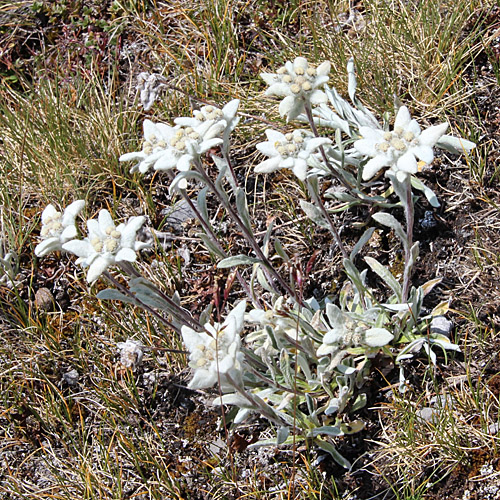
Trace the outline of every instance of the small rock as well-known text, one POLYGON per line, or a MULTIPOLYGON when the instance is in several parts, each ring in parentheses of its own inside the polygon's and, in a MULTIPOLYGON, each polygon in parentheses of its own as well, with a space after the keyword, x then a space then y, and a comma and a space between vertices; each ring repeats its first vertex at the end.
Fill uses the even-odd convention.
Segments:
POLYGON ((49 312, 47 311, 53 310, 55 303, 54 297, 51 291, 47 288, 44 287, 37 290, 35 294, 35 307, 41 311, 49 312))
POLYGON ((422 228, 422 229, 427 230, 435 228, 437 226, 437 222, 432 211, 426 211, 424 215, 424 218, 420 220, 420 224, 422 228))
POLYGON ((64 376, 63 377, 63 381, 70 386, 72 386, 76 385, 79 379, 79 374, 77 370, 73 369, 62 375, 64 376))
POLYGON ((438 414, 438 410, 428 407, 424 407, 416 411, 416 415, 422 419, 423 420, 428 422, 433 420, 434 416, 438 414))
POLYGON ((181 200, 172 207, 162 210, 161 214, 165 216, 164 222, 166 226, 171 226, 174 231, 181 232, 183 231, 183 223, 189 219, 196 218, 196 215, 186 201, 181 200))

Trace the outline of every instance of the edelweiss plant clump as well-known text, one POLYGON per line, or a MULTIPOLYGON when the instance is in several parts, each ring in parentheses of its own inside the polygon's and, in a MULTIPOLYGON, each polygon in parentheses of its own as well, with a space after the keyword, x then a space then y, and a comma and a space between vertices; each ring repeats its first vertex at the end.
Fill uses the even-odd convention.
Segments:
MULTIPOLYGON (((332 455, 339 464, 350 468, 349 462, 336 451, 335 437, 359 431, 365 426, 355 413, 367 403, 363 387, 371 372, 375 356, 391 357, 400 367, 400 391, 405 392, 404 361, 424 351, 434 365, 437 361, 435 350, 459 350, 449 337, 449 330, 435 327, 446 323, 447 301, 427 313, 423 307, 424 298, 439 282, 439 277, 418 287, 412 286, 412 271, 419 254, 419 244, 413 240, 415 190, 422 192, 432 206, 440 206, 436 196, 417 176, 422 165, 432 163, 435 146, 457 153, 475 147, 471 142, 445 135, 448 126, 445 122, 422 131, 405 106, 398 108, 392 130, 384 128, 356 97, 356 80, 353 60, 348 63, 348 92, 352 105, 327 86, 330 62, 315 67, 299 56, 273 73, 261 74, 268 87, 266 95, 280 97, 279 111, 289 121, 297 119, 301 127, 284 132, 271 129, 264 131, 267 139, 256 146, 266 158, 254 168, 254 174, 270 174, 280 169, 288 169, 307 187, 311 200, 302 200, 300 205, 312 222, 330 230, 343 260, 345 280, 338 296, 326 296, 320 301, 302 296, 304 273, 301 265, 291 259, 269 225, 263 239, 255 235, 244 189, 239 184, 231 160, 230 136, 237 124, 239 100, 232 100, 221 108, 208 104, 194 111, 193 116, 176 118, 173 125, 144 120, 144 139, 141 151, 122 154, 119 161, 136 161, 130 171, 145 174, 150 168, 164 173, 170 181, 170 189, 183 197, 201 224, 199 236, 222 270, 231 267, 245 297, 232 308, 223 321, 213 322, 211 306, 196 319, 183 306, 178 294, 171 296, 140 275, 134 265, 137 251, 147 246, 135 238, 146 218, 133 216, 126 224, 115 225, 106 209, 87 223, 89 235, 82 240, 76 238, 75 216, 83 209, 83 202, 74 202, 62 215, 50 204, 42 214, 41 242, 34 250, 40 257, 53 250, 64 250, 78 256, 77 262, 88 269, 87 279, 91 284, 103 274, 115 287, 98 293, 100 299, 123 300, 150 311, 158 321, 181 336, 186 347, 193 376, 187 387, 196 390, 216 388, 213 404, 238 407, 227 415, 227 421, 236 425, 259 414, 277 428, 277 439, 253 445, 284 444, 307 440, 332 455), (341 239, 333 214, 325 205, 321 183, 326 180, 330 186, 325 195, 341 201, 343 211, 357 206, 370 208, 371 224, 351 249, 341 239), (375 258, 363 255, 363 249, 374 233, 376 224, 394 232, 401 244, 404 260, 404 270, 401 282, 375 258), (218 238, 206 201, 210 192, 248 246, 246 254, 230 255, 226 243, 218 238), (372 193, 372 180, 383 168, 390 188, 382 195, 372 193), (115 263, 128 277, 128 288, 106 270, 115 263), (368 271, 379 278, 381 287, 373 288, 367 284, 368 271), (198 193, 195 200, 185 191, 191 178, 198 193), (218 172, 215 179, 208 172, 206 161, 212 161, 218 172), (404 225, 391 213, 403 209, 404 225), (206 155, 218 147, 221 154, 206 155), (359 271, 362 258, 368 267, 359 271), (249 273, 241 273, 238 269, 248 267, 249 273)), ((133 371, 142 358, 142 345, 130 340, 119 344, 124 365, 133 371)), ((147 107, 151 107, 164 80, 142 76, 141 98, 147 107)))

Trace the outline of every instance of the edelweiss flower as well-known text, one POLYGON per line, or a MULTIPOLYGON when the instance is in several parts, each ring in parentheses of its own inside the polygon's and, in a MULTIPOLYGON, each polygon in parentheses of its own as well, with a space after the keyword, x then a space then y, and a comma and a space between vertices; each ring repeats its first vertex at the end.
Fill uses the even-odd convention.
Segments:
POLYGON ((367 324, 332 304, 327 304, 327 315, 331 328, 324 336, 322 345, 317 349, 317 356, 323 356, 335 353, 350 346, 356 347, 362 345, 370 347, 382 347, 388 344, 394 337, 389 331, 383 328, 372 328, 367 324))
POLYGON ((247 302, 242 301, 231 311, 222 325, 215 323, 214 325, 206 324, 204 332, 198 332, 186 326, 181 327, 181 331, 184 343, 190 352, 189 359, 189 366, 194 369, 194 375, 188 387, 192 389, 200 389, 212 387, 220 380, 222 389, 228 388, 228 381, 226 375, 230 375, 233 380, 239 379, 241 375, 243 355, 240 351, 241 344, 240 333, 243 328, 244 314, 247 302))
POLYGON ((194 111, 193 117, 181 117, 174 120, 174 122, 178 125, 195 128, 206 121, 213 121, 214 125, 224 120, 225 124, 225 127, 223 131, 223 147, 228 145, 229 134, 235 129, 239 121, 239 117, 236 116, 240 101, 237 98, 227 103, 222 109, 209 105, 201 107, 200 110, 194 111))
POLYGON ((330 62, 326 61, 316 68, 308 64, 307 60, 302 57, 298 57, 292 62, 288 61, 283 67, 279 68, 276 74, 272 73, 261 73, 261 77, 270 86, 266 91, 266 95, 273 95, 285 98, 280 102, 279 111, 282 116, 287 115, 288 120, 293 119, 303 112, 305 103, 318 104, 325 103, 329 100, 323 91, 317 88, 327 82, 331 66, 330 62))
POLYGON ((150 120, 146 119, 143 124, 144 135, 144 139, 142 147, 142 151, 123 154, 119 157, 119 161, 124 161, 139 160, 139 162, 130 169, 130 174, 138 170, 142 173, 146 173, 166 152, 168 145, 168 134, 170 127, 164 124, 159 123, 155 124, 150 120))
POLYGON ((195 127, 189 126, 177 125, 173 127, 166 126, 168 129, 167 135, 168 147, 165 152, 154 166, 155 170, 168 170, 175 167, 182 172, 188 171, 193 161, 200 158, 201 155, 210 149, 222 143, 222 139, 218 137, 224 129, 226 125, 225 121, 221 120, 217 122, 211 120, 201 123, 195 127))
POLYGON ((53 205, 49 204, 44 210, 41 217, 42 221, 42 228, 40 234, 42 241, 36 246, 34 251, 36 256, 41 257, 53 251, 62 250, 62 245, 77 236, 77 230, 75 226, 75 219, 85 205, 84 200, 77 200, 71 204, 65 209, 62 215, 53 205))
POLYGON ((416 120, 411 118, 408 108, 402 105, 397 114, 393 131, 389 132, 365 126, 358 128, 362 138, 354 142, 355 149, 362 154, 371 157, 364 167, 363 174, 363 180, 369 180, 383 167, 388 166, 396 175, 399 181, 403 182, 409 174, 413 174, 418 172, 417 158, 428 164, 434 159, 433 148, 436 143, 445 132, 448 126, 446 123, 430 127, 422 132, 416 120))
POLYGON ((83 240, 73 240, 63 244, 63 249, 68 251, 78 256, 76 263, 89 268, 86 280, 90 283, 95 281, 108 267, 117 262, 124 261, 132 262, 136 260, 136 251, 148 246, 148 244, 136 241, 136 234, 145 221, 145 217, 132 217, 127 224, 121 224, 116 228, 108 211, 104 209, 99 212, 98 220, 92 219, 87 222, 89 236, 83 240))
POLYGON ((257 148, 260 152, 269 157, 269 159, 265 160, 255 167, 255 172, 260 173, 269 173, 284 168, 292 169, 295 175, 302 181, 306 179, 308 160, 320 146, 331 143, 331 140, 326 138, 319 138, 308 135, 306 131, 296 130, 292 133, 283 134, 277 131, 268 129, 266 133, 268 141, 257 144, 257 148))
POLYGON ((198 159, 203 153, 223 142, 218 136, 226 128, 226 123, 223 119, 216 122, 211 120, 201 123, 194 127, 178 125, 174 127, 164 124, 155 124, 149 120, 144 120, 144 134, 145 138, 142 151, 124 154, 119 159, 120 161, 141 160, 138 164, 131 168, 131 172, 138 170, 144 174, 152 165, 155 170, 168 170, 175 167, 182 172, 188 171, 193 161, 198 159))

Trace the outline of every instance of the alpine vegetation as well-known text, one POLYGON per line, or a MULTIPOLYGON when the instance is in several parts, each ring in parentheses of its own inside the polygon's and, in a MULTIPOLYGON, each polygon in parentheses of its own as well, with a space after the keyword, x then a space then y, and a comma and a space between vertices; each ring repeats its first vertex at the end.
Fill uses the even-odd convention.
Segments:
MULTIPOLYGON (((215 318, 210 306, 198 318, 186 311, 178 294, 171 296, 140 274, 135 264, 137 253, 148 245, 136 237, 147 218, 138 216, 116 226, 107 210, 87 222, 88 236, 79 240, 74 218, 83 210, 83 202, 74 202, 61 214, 50 204, 42 214, 41 241, 34 252, 40 257, 60 249, 78 256, 76 263, 87 269, 87 281, 92 284, 103 275, 114 287, 97 293, 100 299, 119 299, 143 308, 183 339, 192 375, 187 384, 191 390, 211 390, 213 405, 235 406, 225 420, 234 426, 260 415, 276 428, 276 439, 257 442, 251 446, 291 444, 306 440, 332 455, 337 462, 348 469, 351 465, 337 450, 336 437, 361 431, 365 425, 357 412, 368 403, 364 386, 374 371, 374 359, 389 358, 401 369, 401 392, 405 391, 404 361, 421 353, 437 364, 436 352, 459 350, 446 330, 430 327, 448 311, 446 300, 430 311, 424 307, 425 296, 440 282, 439 277, 415 287, 412 272, 419 255, 419 244, 413 237, 415 203, 421 192, 433 207, 440 206, 436 194, 417 177, 423 166, 434 161, 434 147, 460 152, 459 145, 467 152, 475 146, 472 142, 446 135, 447 122, 422 130, 405 105, 398 107, 393 127, 381 124, 356 96, 356 79, 353 59, 347 64, 349 102, 328 85, 330 62, 314 66, 301 56, 272 73, 260 74, 268 87, 264 95, 280 98, 279 112, 288 121, 284 132, 283 123, 265 131, 256 149, 266 157, 248 175, 273 174, 279 170, 290 170, 311 197, 299 203, 306 216, 315 224, 331 232, 343 264, 344 280, 335 296, 317 298, 304 296, 305 267, 288 255, 269 222, 264 236, 255 232, 245 190, 240 185, 231 161, 231 135, 238 123, 239 100, 232 100, 222 107, 206 105, 194 110, 192 116, 178 117, 170 125, 145 119, 142 151, 121 154, 119 161, 133 163, 130 171, 144 174, 153 168, 169 182, 169 189, 183 197, 200 223, 199 237, 221 269, 234 268, 233 278, 239 282, 242 299, 229 308, 225 318, 215 318), (394 233, 401 248, 403 268, 400 280, 389 268, 363 251, 378 225, 394 233), (342 202, 336 212, 362 207, 370 214, 364 231, 355 245, 344 241, 326 198, 342 202), (224 211, 230 227, 247 246, 247 252, 232 256, 225 239, 218 236, 207 200, 208 193, 224 211), (115 278, 109 268, 116 265, 129 284, 115 278), (297 129, 287 124, 296 121, 297 129)), ((130 340, 120 345, 124 365, 133 371, 142 360, 142 346, 130 340)), ((156 95, 142 95, 145 106, 152 108, 156 95)))

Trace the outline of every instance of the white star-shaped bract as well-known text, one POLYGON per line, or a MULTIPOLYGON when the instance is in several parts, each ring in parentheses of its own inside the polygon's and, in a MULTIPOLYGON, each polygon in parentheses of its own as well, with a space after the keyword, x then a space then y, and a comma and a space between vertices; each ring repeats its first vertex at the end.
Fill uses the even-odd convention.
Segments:
POLYGON ((278 69, 277 73, 261 73, 260 76, 269 86, 265 93, 266 95, 284 97, 280 104, 279 109, 281 116, 287 116, 288 121, 293 119, 303 113, 305 104, 317 105, 328 101, 327 95, 321 90, 318 87, 328 82, 331 66, 330 62, 326 61, 321 64, 316 68, 308 63, 306 59, 302 57, 297 57, 293 62, 287 61, 284 66, 278 69))
POLYGON ((42 240, 35 248, 34 253, 39 257, 44 256, 53 251, 57 251, 62 250, 62 245, 77 236, 77 229, 75 225, 75 218, 85 206, 84 200, 77 200, 69 205, 61 214, 51 203, 43 210, 41 218, 42 220, 42 226, 40 234, 42 240))
POLYGON ((188 171, 194 161, 198 160, 202 154, 223 142, 219 136, 225 128, 225 123, 223 120, 216 122, 210 120, 199 124, 196 127, 179 125, 172 127, 165 125, 168 129, 166 135, 168 146, 164 153, 154 165, 155 170, 168 170, 174 168, 182 172, 188 171))
POLYGON ((194 111, 193 117, 180 117, 175 119, 174 121, 177 125, 195 128, 207 121, 212 121, 215 125, 223 121, 225 125, 222 131, 223 147, 229 147, 229 136, 238 124, 240 118, 236 115, 241 100, 235 99, 229 102, 221 109, 211 105, 202 106, 199 110, 194 111))
POLYGON ((306 131, 296 130, 291 133, 284 134, 271 129, 267 129, 266 134, 268 141, 257 144, 257 149, 263 154, 269 157, 254 168, 256 173, 269 173, 284 168, 291 169, 298 179, 304 181, 307 175, 308 159, 317 151, 320 146, 331 143, 331 139, 314 137, 306 131))
POLYGON ((150 246, 146 243, 136 241, 136 234, 146 220, 144 216, 133 217, 125 224, 123 223, 116 227, 108 211, 104 209, 99 212, 98 219, 87 220, 88 236, 83 240, 71 240, 63 245, 63 249, 78 256, 76 263, 88 268, 87 281, 92 284, 109 266, 121 261, 127 261, 132 262, 136 260, 136 251, 150 246))
MULTIPOLYGON (((387 329, 379 327, 370 327, 371 321, 364 321, 356 315, 342 310, 338 306, 331 304, 327 304, 326 313, 328 321, 324 320, 325 324, 330 324, 330 329, 325 333, 322 344, 317 350, 317 356, 333 355, 345 348, 351 347, 364 346, 375 348, 382 347, 390 343, 394 337, 387 329)), ((367 311, 367 319, 371 312, 367 311)))
POLYGON ((161 123, 155 123, 146 118, 143 123, 144 138, 141 151, 126 153, 119 157, 119 161, 127 161, 136 160, 140 161, 131 168, 130 173, 137 171, 145 173, 164 155, 168 147, 169 127, 161 123))
POLYGON ((222 324, 216 323, 212 325, 208 323, 204 325, 205 331, 198 332, 186 326, 181 327, 181 331, 184 343, 190 353, 189 358, 189 365, 194 371, 194 375, 188 386, 192 389, 202 389, 212 387, 220 380, 222 390, 228 387, 234 390, 228 379, 239 380, 241 376, 243 361, 243 355, 241 351, 241 344, 240 333, 243 329, 246 301, 240 301, 228 315, 226 319, 222 324))
POLYGON ((440 138, 446 131, 449 124, 445 123, 434 126, 422 131, 416 120, 412 119, 406 106, 401 106, 398 111, 392 133, 381 129, 362 126, 358 129, 362 138, 354 142, 355 149, 360 153, 371 158, 363 167, 363 180, 370 180, 382 167, 389 167, 395 174, 400 182, 404 181, 408 175, 418 173, 417 158, 428 164, 432 162, 434 158, 433 147, 440 138))

